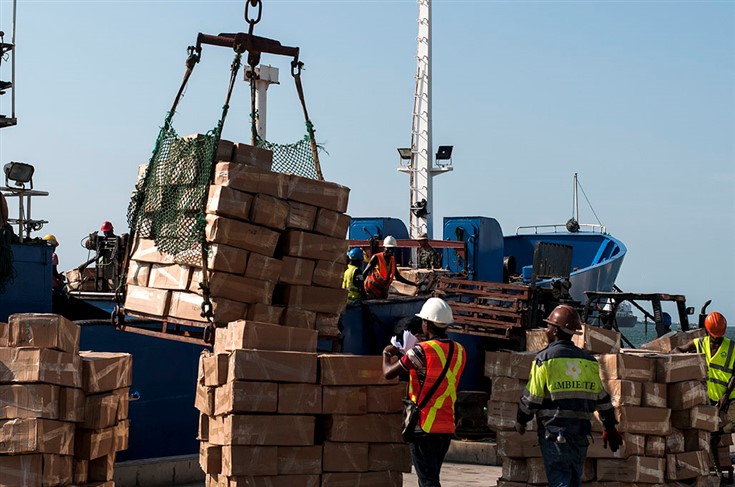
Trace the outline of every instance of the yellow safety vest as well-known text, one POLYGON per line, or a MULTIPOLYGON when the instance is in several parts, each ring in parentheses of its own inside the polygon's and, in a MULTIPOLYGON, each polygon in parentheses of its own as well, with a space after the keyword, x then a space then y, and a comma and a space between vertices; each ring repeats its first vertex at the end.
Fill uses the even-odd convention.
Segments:
POLYGON ((361 292, 360 288, 354 285, 354 279, 355 273, 358 271, 358 267, 350 264, 344 274, 343 279, 342 288, 348 290, 348 294, 347 299, 348 303, 356 301, 362 298, 361 292))
MULTIPOLYGON (((697 352, 705 355, 708 371, 708 377, 707 388, 709 398, 713 401, 718 401, 724 394, 733 373, 733 368, 735 365, 735 343, 728 338, 724 338, 717 351, 713 354, 711 352, 711 337, 708 336, 702 339, 695 339, 694 342, 697 352)), ((735 390, 730 393, 730 399, 735 399, 735 390)))

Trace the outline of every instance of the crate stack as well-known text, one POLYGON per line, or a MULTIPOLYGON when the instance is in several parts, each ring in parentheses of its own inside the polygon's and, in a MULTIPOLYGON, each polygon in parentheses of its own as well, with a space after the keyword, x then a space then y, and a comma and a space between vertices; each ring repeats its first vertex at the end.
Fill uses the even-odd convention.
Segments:
MULTIPOLYGON (((623 446, 615 453, 603 448, 602 427, 599 421, 592 421, 593 431, 583 475, 583 482, 636 484, 693 483, 707 482, 710 474, 709 437, 720 425, 714 406, 709 405, 705 382, 707 375, 704 357, 699 354, 673 354, 663 348, 656 351, 620 350, 620 335, 616 332, 584 326, 582 333, 574 338, 575 343, 597 358, 603 385, 611 397, 619 423, 617 427, 623 437, 623 446)), ((489 425, 497 431, 498 455, 503 458, 502 476, 498 486, 538 485, 547 484, 536 431, 520 436, 513 430, 518 402, 534 357, 537 351, 516 353, 508 352, 488 352, 486 356, 486 375, 491 378, 493 387, 491 399, 488 405, 489 425)), ((727 434, 721 446, 728 466, 730 438, 727 434)), ((677 344, 693 339, 697 334, 681 334, 677 344)), ((527 428, 535 429, 535 420, 527 428)))
POLYGON ((238 321, 217 329, 214 353, 202 352, 195 405, 200 411, 199 438, 201 442, 200 463, 205 473, 207 486, 228 487, 256 485, 299 487, 384 486, 401 486, 403 471, 410 471, 410 456, 400 434, 400 413, 406 388, 395 382, 382 379, 382 358, 341 355, 316 355, 317 331, 250 321, 238 321))
MULTIPOLYGON (((228 322, 245 319, 319 330, 320 336, 333 337, 339 334, 337 323, 346 303, 346 291, 341 289, 343 274, 346 268, 347 234, 350 218, 346 213, 349 189, 338 184, 270 171, 273 154, 268 150, 222 140, 217 155, 218 160, 206 204, 206 239, 210 248, 207 262, 215 322, 223 326, 228 322)), ((201 250, 195 249, 174 256, 159 252, 147 232, 140 232, 133 244, 133 254, 127 273, 128 288, 125 307, 133 313, 187 323, 204 323, 201 313, 201 250)))
MULTIPOLYGON (((111 486, 114 456, 103 474, 99 462, 91 462, 84 450, 96 443, 84 433, 96 434, 96 418, 114 414, 112 431, 116 434, 110 437, 110 453, 127 448, 127 412, 117 406, 127 403, 127 389, 114 389, 114 413, 108 413, 103 404, 112 404, 112 400, 98 401, 100 395, 88 384, 97 382, 102 375, 87 367, 90 353, 79 351, 80 328, 61 316, 50 314, 16 314, 10 316, 8 323, 0 323, 0 484, 27 487, 79 485, 111 486)), ((112 354, 111 362, 130 361, 129 354, 112 354)))

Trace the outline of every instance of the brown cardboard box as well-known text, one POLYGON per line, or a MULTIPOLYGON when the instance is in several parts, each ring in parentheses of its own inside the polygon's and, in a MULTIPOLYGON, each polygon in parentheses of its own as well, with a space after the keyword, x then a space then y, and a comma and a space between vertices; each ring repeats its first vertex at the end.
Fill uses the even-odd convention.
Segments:
POLYGON ((643 383, 626 380, 622 380, 615 379, 603 381, 603 386, 610 396, 614 407, 627 406, 640 406, 642 401, 643 393, 643 383))
MULTIPOLYGON (((182 320, 192 321, 206 323, 207 319, 201 315, 202 309, 203 297, 195 293, 175 291, 171 293, 168 316, 182 320)), ((211 298, 211 300, 215 323, 228 323, 239 319, 243 319, 247 314, 248 308, 247 304, 221 297, 211 298)))
POLYGON ((706 335, 706 329, 700 328, 684 332, 682 331, 672 331, 641 346, 642 349, 666 353, 670 353, 676 347, 684 345, 697 338, 704 338, 706 335))
POLYGON ((128 266, 126 277, 126 284, 143 287, 147 287, 151 268, 151 264, 131 260, 128 266))
POLYGON ((640 434, 622 433, 623 443, 618 450, 614 454, 609 448, 605 448, 601 433, 592 433, 587 455, 588 458, 625 459, 632 456, 644 456, 646 447, 646 436, 640 434))
POLYGON ((219 416, 234 413, 249 413, 253 412, 276 413, 278 408, 278 384, 270 382, 258 382, 238 381, 236 382, 230 382, 214 390, 214 415, 219 416))
POLYGON ((269 350, 277 351, 284 350, 295 352, 316 352, 317 346, 317 331, 246 320, 239 320, 228 324, 224 345, 226 350, 248 349, 269 350))
POLYGON ((112 393, 118 395, 118 409, 117 420, 120 421, 124 420, 128 418, 130 395, 129 393, 130 389, 128 388, 121 388, 113 391, 112 393))
POLYGON ((507 377, 519 379, 528 380, 532 363, 537 353, 535 352, 504 352, 500 351, 494 352, 486 351, 485 356, 485 375, 491 378, 496 377, 507 377))
MULTIPOLYGON (((520 435, 514 431, 499 431, 497 434, 497 455, 502 458, 524 458, 541 457, 541 454, 538 441, 538 435, 534 434, 528 434, 520 435)), ((591 443, 590 447, 594 446, 591 443)))
POLYGON ((283 254, 297 257, 333 261, 340 259, 344 259, 348 248, 348 241, 343 238, 337 238, 296 230, 286 230, 281 241, 280 247, 283 254))
POLYGON ((314 285, 335 288, 341 288, 344 275, 347 266, 344 262, 344 259, 340 259, 335 261, 318 260, 314 270, 312 281, 314 285))
POLYGON ((627 460, 601 459, 597 460, 597 471, 596 475, 598 481, 642 482, 643 483, 664 483, 664 476, 665 462, 663 458, 655 458, 639 456, 631 456, 627 460))
POLYGON ((323 463, 322 468, 324 472, 364 472, 368 471, 369 459, 369 452, 368 443, 348 443, 332 442, 328 441, 323 444, 323 463))
POLYGON ((367 386, 322 386, 322 410, 323 414, 356 414, 358 415, 367 413, 367 386))
MULTIPOLYGON (((224 139, 221 139, 216 150, 215 157, 215 161, 232 161, 234 143, 224 139)), ((200 147, 209 142, 208 139, 203 134, 191 134, 183 137, 182 140, 189 144, 191 144, 195 147, 200 147)), ((189 177, 187 177, 183 182, 189 182, 189 177)))
POLYGON ((311 311, 303 310, 296 308, 290 307, 285 309, 281 318, 281 324, 285 326, 312 330, 316 330, 317 313, 311 311))
POLYGON ((280 323, 285 307, 277 305, 267 305, 260 303, 256 303, 249 306, 248 313, 246 319, 252 321, 273 324, 280 323))
POLYGON ((319 355, 319 361, 321 373, 321 378, 320 383, 324 385, 370 385, 393 384, 397 383, 397 380, 388 380, 383 376, 382 369, 382 357, 378 356, 369 356, 338 354, 330 355, 319 355))
POLYGON ((321 414, 322 410, 322 386, 318 384, 278 384, 278 414, 321 414))
POLYGON ((325 431, 325 438, 330 441, 341 442, 395 443, 402 442, 401 427, 402 419, 400 414, 366 414, 361 416, 349 415, 332 415, 326 418, 325 431))
POLYGON ((93 460, 112 453, 115 451, 115 426, 100 430, 95 430, 77 429, 74 441, 74 454, 75 458, 87 460, 93 460))
POLYGON ((668 407, 675 411, 677 410, 688 409, 701 404, 708 404, 709 402, 706 385, 702 382, 696 381, 683 382, 668 384, 667 397, 668 407))
MULTIPOLYGON (((487 411, 488 419, 488 426, 496 431, 513 430, 515 426, 518 408, 518 403, 508 402, 504 402, 488 401, 487 411)), ((535 424, 535 420, 528 423, 531 424, 535 424)))
POLYGON ((0 347, 8 347, 9 335, 9 328, 7 323, 0 322, 0 347))
POLYGON ((219 474, 222 470, 222 446, 216 445, 212 445, 206 442, 200 442, 199 465, 206 474, 219 474))
POLYGON ((666 408, 658 408, 627 406, 624 406, 616 409, 616 416, 619 422, 618 427, 618 431, 631 433, 657 435, 669 435, 671 426, 670 421, 672 418, 671 410, 666 408))
POLYGON ((155 263, 170 264, 174 263, 174 256, 160 252, 155 245, 153 240, 138 238, 133 243, 133 250, 131 259, 138 262, 155 263))
POLYGON ((105 482, 113 480, 114 468, 116 453, 112 453, 89 461, 88 468, 88 482, 105 482))
POLYGON ((203 384, 203 380, 197 381, 195 392, 195 402, 194 407, 204 414, 212 416, 214 413, 214 408, 215 388, 206 386, 203 384))
POLYGON ((59 315, 51 314, 38 314, 28 313, 10 315, 8 319, 9 333, 9 346, 18 347, 47 348, 72 353, 79 352, 80 327, 75 323, 59 315))
POLYGON ((254 196, 251 210, 250 221, 255 224, 281 231, 286 228, 289 212, 289 206, 287 202, 281 199, 271 196, 263 194, 259 194, 254 196))
POLYGON ((381 471, 410 472, 412 463, 408 445, 404 443, 373 443, 369 445, 368 470, 373 471, 381 471))
POLYGON ((711 432, 693 429, 689 430, 683 430, 684 437, 685 451, 710 450, 711 432))
POLYGON ((71 422, 83 422, 84 420, 85 395, 82 389, 64 387, 59 388, 59 420, 71 422))
POLYGON ((283 476, 313 474, 319 475, 322 471, 322 445, 316 446, 278 447, 278 475, 283 476))
POLYGON ((228 376, 228 380, 247 380, 304 383, 317 383, 317 355, 313 353, 297 352, 284 352, 261 350, 234 350, 230 357, 228 376))
POLYGON ((527 380, 509 378, 505 377, 497 377, 492 380, 492 384, 490 400, 497 402, 510 402, 517 403, 519 400, 525 388, 527 380))
POLYGON ((648 382, 643 384, 643 392, 641 405, 645 407, 650 407, 667 408, 667 385, 653 382, 648 382))
POLYGON ((277 476, 257 476, 235 477, 229 478, 220 476, 220 483, 210 487, 224 487, 223 481, 228 482, 227 487, 321 487, 320 475, 279 475, 277 476))
POLYGON ((226 445, 222 447, 222 474, 228 476, 235 476, 246 475, 250 476, 271 475, 277 475, 277 447, 273 446, 255 446, 233 445, 226 445))
POLYGON ((235 163, 251 165, 267 171, 271 170, 273 155, 272 151, 262 148, 242 143, 235 143, 232 154, 232 162, 235 163))
POLYGON ((618 379, 630 380, 642 382, 650 382, 654 381, 655 363, 652 358, 628 353, 621 353, 617 354, 608 354, 600 355, 598 359, 600 376, 603 380, 618 379))
MULTIPOLYGON (((241 445, 290 446, 307 446, 314 445, 315 423, 315 418, 311 416, 277 415, 230 415, 224 417, 224 444, 241 445)), ((216 438, 212 443, 219 444, 216 438)))
POLYGON ((46 419, 25 418, 21 419, 14 419, 0 420, 0 453, 5 454, 40 453, 52 453, 62 455, 72 455, 74 451, 74 424, 46 419))
POLYGON ((660 436, 646 436, 645 456, 663 458, 666 452, 666 437, 660 436))
POLYGON ((282 269, 282 261, 274 258, 252 252, 249 257, 245 276, 250 278, 269 281, 278 282, 282 269))
POLYGON ((47 384, 24 384, 22 385, 0 385, 0 419, 29 418, 59 419, 59 387, 47 384))
MULTIPOLYGON (((249 251, 223 244, 209 243, 207 259, 207 267, 210 272, 217 271, 240 275, 242 275, 245 271, 249 251)), ((190 265, 196 269, 192 276, 192 280, 198 283, 202 281, 201 272, 202 262, 201 247, 197 244, 194 248, 177 254, 175 258, 177 264, 183 264, 190 265)))
POLYGON ((253 199, 253 195, 239 191, 226 186, 219 186, 213 185, 209 187, 206 208, 206 213, 245 221, 249 221, 250 213, 253 199))
POLYGON ((159 289, 179 290, 179 291, 188 289, 192 272, 191 267, 174 264, 152 264, 149 278, 148 287, 159 289))
POLYGON ((89 461, 74 458, 72 468, 72 484, 86 484, 88 479, 89 461))
POLYGON ((686 446, 685 437, 682 430, 677 429, 679 428, 672 427, 670 434, 666 436, 666 453, 681 453, 686 451, 686 446))
POLYGON ((317 313, 316 318, 316 323, 317 329, 322 329, 326 327, 337 327, 342 314, 326 313, 317 313))
POLYGON ((0 348, 0 383, 17 383, 40 382, 71 387, 81 387, 82 381, 82 366, 79 355, 48 349, 24 348, 0 348))
POLYGON ((672 426, 681 429, 698 429, 713 432, 717 431, 720 425, 720 420, 715 406, 705 405, 698 405, 689 409, 672 412, 671 419, 672 426))
POLYGON ((288 175, 269 171, 254 166, 231 163, 218 163, 215 168, 214 181, 215 185, 227 186, 242 191, 255 194, 261 193, 281 198, 288 199, 288 175))
POLYGON ((322 482, 321 487, 353 487, 357 486, 362 487, 402 487, 403 483, 402 474, 398 472, 360 472, 354 473, 341 472, 337 473, 326 473, 322 475, 322 482))
POLYGON ((211 242, 224 244, 270 256, 273 256, 280 234, 270 229, 232 219, 207 214, 206 239, 211 242))
POLYGON ((349 215, 324 208, 319 208, 314 226, 314 232, 325 235, 337 238, 346 238, 349 227, 350 221, 351 220, 349 215))
POLYGON ((73 457, 68 455, 64 456, 52 454, 42 454, 42 486, 67 485, 71 483, 73 474, 73 457))
POLYGON ((709 455, 707 451, 702 450, 698 451, 673 454, 666 455, 666 480, 682 480, 709 475, 710 467, 709 455))
POLYGON ((317 213, 317 207, 294 201, 289 201, 289 213, 286 228, 308 231, 312 231, 317 213))
POLYGON ((114 451, 118 452, 128 449, 129 439, 129 434, 130 420, 124 420, 119 422, 118 422, 114 428, 114 451))
POLYGON ((669 383, 694 380, 707 380, 707 369, 704 354, 672 354, 670 355, 662 355, 656 358, 656 382, 665 383, 669 383))
POLYGON ((42 487, 43 473, 43 455, 0 455, 0 479, 2 479, 3 485, 11 486, 34 487, 42 487))
POLYGON ((81 352, 80 355, 82 359, 83 369, 83 388, 86 393, 108 392, 118 389, 132 386, 132 355, 127 353, 107 352, 81 352))
POLYGON ((347 209, 349 193, 349 188, 330 182, 311 179, 305 177, 294 175, 290 175, 288 185, 288 199, 294 201, 310 204, 322 208, 328 208, 340 213, 344 213, 347 209))
POLYGON ((282 267, 279 282, 286 284, 301 285, 311 285, 315 267, 315 261, 291 256, 284 256, 282 262, 282 267))
POLYGON ((217 386, 225 384, 227 381, 227 373, 229 358, 229 353, 212 353, 207 350, 203 350, 200 356, 201 366, 203 374, 203 384, 206 386, 217 386))
POLYGON ((503 460, 502 465, 502 479, 512 482, 519 482, 525 485, 528 481, 529 474, 528 469, 528 463, 526 459, 518 459, 508 458, 503 460))
POLYGON ((165 316, 168 309, 170 295, 170 291, 130 285, 128 285, 125 302, 125 309, 129 311, 137 312, 155 316, 165 316))
POLYGON ((84 421, 79 427, 87 429, 102 429, 112 427, 117 423, 118 411, 120 396, 113 393, 105 393, 101 394, 86 395, 84 405, 84 421))
POLYGON ((532 329, 526 330, 526 351, 532 351, 537 352, 547 347, 549 343, 545 328, 538 328, 536 329, 532 329))
POLYGON ((582 333, 573 336, 573 342, 580 348, 592 354, 614 354, 620 352, 621 342, 621 336, 619 332, 612 330, 607 330, 599 327, 595 327, 584 324, 582 326, 582 333))
POLYGON ((199 416, 198 429, 197 439, 201 441, 209 441, 209 423, 210 417, 205 414, 200 412, 199 416))
POLYGON ((346 306, 347 290, 312 286, 285 285, 282 299, 282 303, 289 307, 293 307, 316 312, 339 314, 343 312, 346 306))
POLYGON ((380 386, 367 386, 367 409, 368 413, 400 413, 404 410, 402 401, 407 395, 407 387, 405 383, 399 384, 380 386))
POLYGON ((270 304, 273 292, 275 286, 274 282, 259 280, 222 273, 212 273, 209 277, 209 282, 211 295, 215 298, 223 298, 247 304, 261 303, 266 304, 270 304))

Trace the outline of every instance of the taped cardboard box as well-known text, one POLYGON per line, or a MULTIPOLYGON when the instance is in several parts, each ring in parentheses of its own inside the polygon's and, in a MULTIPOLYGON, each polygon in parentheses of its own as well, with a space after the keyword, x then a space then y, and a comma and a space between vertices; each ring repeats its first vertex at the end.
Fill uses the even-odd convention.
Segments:
POLYGON ((206 213, 235 219, 245 221, 249 221, 253 199, 253 195, 224 186, 210 185, 208 193, 206 207, 206 213))
POLYGON ((667 385, 653 382, 648 382, 643 384, 643 391, 641 405, 645 407, 650 407, 667 408, 667 385))
POLYGON ((386 471, 403 472, 407 473, 411 472, 412 462, 409 448, 407 444, 403 443, 369 443, 368 470, 373 471, 386 471))
POLYGON ((138 262, 153 263, 170 264, 174 264, 174 256, 159 251, 153 240, 139 238, 134 240, 131 259, 138 262))
POLYGON ((74 457, 85 460, 93 460, 112 453, 115 451, 115 426, 100 430, 95 430, 77 429, 74 441, 74 457))
POLYGON ((697 429, 712 432, 718 431, 720 424, 720 419, 715 406, 705 405, 698 405, 689 409, 678 411, 673 411, 671 417, 671 425, 682 430, 689 429, 697 429))
MULTIPOLYGON (((509 430, 513 430, 515 426, 519 404, 510 402, 503 402, 489 401, 487 404, 488 426, 493 429, 498 431, 509 430)), ((529 424, 535 424, 535 421, 530 421, 529 424)))
POLYGON ((707 334, 705 328, 698 328, 688 331, 672 331, 647 343, 641 345, 641 349, 666 353, 670 353, 677 347, 682 346, 692 341, 697 338, 704 338, 707 334))
POLYGON ((276 413, 278 409, 278 384, 271 382, 260 382, 238 381, 236 382, 230 382, 214 390, 214 409, 213 414, 217 416, 225 415, 235 413, 276 413))
POLYGON ((205 231, 207 241, 228 245, 242 249, 251 251, 268 256, 273 256, 280 234, 277 232, 264 227, 240 221, 208 214, 206 217, 207 223, 205 231))
POLYGON ((347 266, 342 259, 335 261, 318 260, 315 267, 312 280, 313 284, 319 286, 335 288, 341 288, 344 276, 347 266))
POLYGON ((115 452, 89 461, 88 468, 88 482, 105 482, 113 480, 115 460, 116 456, 115 452))
POLYGON ((501 473, 503 479, 512 482, 520 482, 525 484, 528 480, 528 465, 526 459, 510 458, 503 459, 501 473))
POLYGON ((617 419, 619 422, 618 426, 618 431, 639 434, 646 434, 662 436, 670 434, 672 415, 671 410, 666 408, 658 408, 625 406, 615 409, 617 419))
POLYGON ((209 440, 209 425, 210 417, 205 414, 200 412, 199 415, 198 427, 197 440, 203 441, 205 442, 209 440))
POLYGON ((532 364, 537 352, 510 352, 496 351, 494 352, 486 351, 485 356, 485 375, 491 378, 496 377, 507 377, 519 379, 528 380, 532 364))
POLYGON ((656 360, 656 382, 663 383, 670 383, 695 380, 707 380, 707 368, 704 354, 671 354, 658 356, 656 360))
POLYGON ((296 230, 286 230, 283 234, 280 245, 281 252, 285 255, 320 260, 334 261, 340 259, 344 259, 348 248, 348 241, 343 238, 337 238, 296 230))
POLYGON ((280 322, 283 326, 307 329, 312 330, 316 330, 317 313, 292 307, 285 308, 280 322))
POLYGON ((80 355, 82 359, 83 369, 83 388, 86 393, 108 392, 118 389, 132 386, 132 355, 127 353, 109 352, 81 352, 80 355))
POLYGON ((664 474, 665 470, 665 460, 662 458, 655 458, 639 456, 632 456, 626 460, 604 459, 598 459, 596 476, 598 481, 640 482, 643 483, 663 483, 665 478, 664 474))
POLYGON ((249 257, 245 273, 245 277, 262 280, 278 282, 282 271, 283 261, 252 252, 249 257))
POLYGON ((78 423, 84 421, 85 413, 85 395, 82 389, 64 387, 59 388, 59 420, 78 423))
POLYGON ((72 468, 72 484, 86 484, 88 479, 88 471, 89 461, 80 459, 74 458, 72 468))
MULTIPOLYGON (((260 280, 223 273, 216 272, 209 275, 209 281, 211 296, 217 298, 223 298, 247 304, 253 304, 257 303, 270 304, 272 299, 273 291, 275 286, 274 282, 260 280)), ((197 294, 202 292, 198 289, 197 294)))
POLYGON ((378 356, 349 355, 345 354, 331 354, 329 355, 319 355, 319 361, 321 373, 320 383, 323 385, 375 385, 394 384, 398 382, 397 379, 387 380, 384 376, 382 370, 382 357, 378 356))
POLYGON ((402 474, 398 472, 364 472, 350 473, 343 472, 339 473, 326 473, 322 475, 322 482, 321 487, 352 487, 356 486, 365 487, 403 487, 403 481, 402 474))
POLYGON ((308 231, 312 230, 315 222, 317 211, 317 207, 294 201, 289 201, 289 213, 287 219, 286 228, 308 231))
POLYGON ((61 485, 68 485, 73 481, 72 474, 72 457, 47 454, 33 454, 29 455, 22 455, 0 456, 0 480, 3 486, 41 487, 61 485))
POLYGON ((209 444, 205 441, 200 443, 199 456, 199 464, 205 474, 219 474, 222 470, 222 446, 209 444))
POLYGON ((277 447, 273 446, 256 446, 234 445, 226 445, 221 447, 222 463, 221 473, 226 476, 250 476, 277 475, 277 447))
POLYGON ((319 208, 314 225, 314 232, 324 235, 337 238, 346 238, 351 219, 349 215, 325 208, 319 208))
POLYGON ((322 208, 327 208, 340 213, 346 212, 350 188, 334 183, 321 180, 317 180, 295 175, 290 175, 288 183, 288 199, 308 204, 322 208))
POLYGON ((22 385, 0 385, 0 419, 27 418, 59 419, 59 386, 44 384, 24 384, 22 385))
POLYGON ((9 335, 9 328, 7 323, 1 322, 0 323, 0 347, 8 347, 9 335))
POLYGON ((214 414, 214 409, 215 387, 204 386, 203 381, 198 381, 195 390, 195 401, 194 405, 196 409, 205 414, 210 416, 214 414))
POLYGON ((24 418, 0 420, 0 454, 45 453, 51 453, 61 455, 74 455, 74 424, 48 419, 24 418))
POLYGON ((352 414, 359 415, 367 413, 367 386, 322 386, 322 410, 323 414, 352 414))
MULTIPOLYGON (((223 244, 212 243, 208 245, 207 262, 207 267, 210 272, 217 271, 240 275, 245 272, 249 251, 223 244)), ((175 257, 176 264, 181 264, 190 265, 196 269, 191 278, 198 283, 202 281, 201 273, 202 261, 202 256, 201 245, 197 244, 193 248, 179 253, 175 257)))
POLYGON ((291 256, 284 256, 282 262, 281 274, 279 278, 279 282, 284 284, 303 285, 311 285, 315 267, 315 261, 291 256))
POLYGON ((505 377, 499 377, 492 379, 492 383, 490 400, 497 402, 510 402, 517 403, 522 395, 526 385, 527 380, 509 378, 505 377))
POLYGON ((303 383, 317 383, 317 357, 316 353, 294 352, 283 352, 263 350, 234 350, 230 356, 228 375, 228 380, 246 380, 303 383))
POLYGON ((225 384, 227 381, 227 373, 229 358, 229 353, 212 353, 207 350, 203 350, 200 355, 201 367, 203 375, 202 379, 205 386, 214 386, 214 387, 225 384))
POLYGON ((114 428, 114 451, 116 452, 123 451, 128 449, 129 442, 129 438, 130 420, 124 420, 117 423, 114 428))
POLYGON ((270 172, 272 165, 273 155, 272 151, 262 148, 242 143, 235 143, 233 149, 231 162, 235 163, 251 165, 270 172))
POLYGON ((84 421, 79 427, 87 429, 102 429, 114 426, 118 421, 118 411, 120 400, 120 396, 113 393, 104 393, 102 394, 86 395, 84 403, 84 421))
POLYGON ((130 397, 129 392, 130 389, 126 387, 127 388, 115 389, 112 393, 118 395, 118 411, 117 420, 120 421, 124 420, 128 418, 130 397))
POLYGON ((499 457, 518 458, 524 458, 541 457, 541 452, 539 447, 538 434, 528 434, 520 435, 514 431, 497 431, 497 453, 499 457))
POLYGON ((666 436, 666 453, 681 453, 686 451, 685 438, 683 431, 675 427, 672 426, 670 434, 666 436))
POLYGON ((249 193, 258 194, 265 194, 281 198, 287 199, 288 191, 288 175, 281 173, 271 172, 255 166, 233 163, 218 163, 215 168, 214 181, 214 185, 226 186, 249 193))
POLYGON ((261 303, 256 303, 248 306, 247 320, 273 324, 279 323, 286 307, 278 305, 268 305, 261 303))
POLYGON ((330 441, 341 442, 393 443, 398 443, 402 441, 401 429, 402 419, 402 414, 366 414, 361 416, 351 415, 332 415, 325 418, 325 438, 330 441))
MULTIPOLYGON (((207 319, 201 315, 202 309, 203 297, 195 293, 175 291, 171 293, 168 316, 182 320, 193 321, 202 323, 206 323, 207 319)), ((213 317, 214 322, 222 324, 242 319, 247 315, 248 308, 248 304, 221 297, 210 299, 212 305, 213 317)))
MULTIPOLYGON (((548 484, 548 481, 543 461, 541 458, 531 458, 527 460, 528 480, 528 484, 533 485, 544 485, 548 484)), ((580 480, 585 483, 589 482, 595 479, 595 466, 593 460, 587 459, 584 464, 582 474, 580 480)))
POLYGON ((82 385, 82 363, 80 355, 48 349, 26 348, 0 348, 0 383, 27 383, 38 382, 78 388, 82 385))
POLYGON ((152 264, 148 283, 148 287, 160 289, 165 289, 182 291, 188 289, 192 273, 191 267, 174 264, 152 264))
POLYGON ((147 288, 150 274, 151 264, 131 260, 128 266, 126 277, 126 283, 130 285, 145 287, 147 288))
POLYGON ((666 456, 666 480, 684 480, 704 476, 708 476, 710 472, 710 457, 708 451, 700 450, 699 451, 687 452, 675 454, 670 454, 666 456))
POLYGON ((575 345, 589 353, 596 354, 614 354, 619 352, 621 347, 621 336, 619 332, 612 330, 607 330, 599 327, 595 327, 583 324, 581 334, 577 334, 573 336, 573 341, 575 345))
POLYGON ((347 290, 312 286, 285 285, 280 302, 287 306, 316 312, 338 314, 343 312, 346 307, 347 290))
POLYGON ((628 380, 623 380, 615 379, 603 381, 603 386, 610 396, 612 404, 616 407, 625 406, 640 406, 642 401, 644 384, 628 380))
POLYGON ((547 347, 549 343, 545 328, 539 328, 537 329, 532 329, 526 330, 526 351, 530 351, 537 352, 547 347))
POLYGON ((683 430, 684 437, 685 451, 710 450, 710 443, 712 435, 711 432, 699 430, 691 429, 689 430, 683 430))
POLYGON ((617 354, 608 354, 600 355, 598 359, 600 376, 604 380, 610 380, 615 379, 639 381, 640 382, 650 382, 654 381, 655 363, 654 359, 640 355, 628 353, 621 353, 617 354))
MULTIPOLYGON (((298 446, 311 446, 315 444, 315 417, 311 416, 281 415, 229 415, 224 417, 223 424, 223 443, 219 443, 220 438, 215 438, 211 443, 229 445, 298 446)), ((213 434, 210 430, 210 439, 213 434)))
POLYGON ((321 414, 322 410, 322 386, 318 384, 278 384, 278 414, 321 414))
POLYGON ((317 331, 247 320, 238 320, 228 324, 224 333, 224 348, 229 351, 241 349, 251 349, 280 351, 285 350, 295 352, 317 352, 317 331))
POLYGON ((321 487, 321 479, 319 475, 279 475, 277 476, 261 476, 235 477, 227 478, 220 475, 219 483, 210 487, 226 487, 223 482, 227 482, 227 487, 321 487))
POLYGON ((368 471, 369 461, 369 450, 368 443, 347 443, 326 441, 323 446, 323 462, 322 466, 323 472, 364 472, 368 471))
POLYGON ((128 285, 125 302, 125 310, 142 313, 155 316, 165 316, 168 310, 171 292, 167 290, 156 289, 138 286, 128 285))
POLYGON ((321 474, 322 470, 322 445, 315 446, 305 446, 287 447, 281 446, 277 447, 278 463, 278 475, 283 476, 321 474))
POLYGON ((667 397, 668 407, 675 411, 679 410, 688 409, 701 404, 708 404, 709 400, 707 391, 707 387, 703 382, 695 381, 684 382, 668 384, 667 389, 667 397))
POLYGON ((605 448, 601 433, 596 432, 592 433, 587 455, 588 458, 625 459, 632 456, 645 456, 646 436, 641 434, 621 433, 623 439, 623 443, 617 451, 613 453, 609 447, 605 448))
POLYGON ((53 349, 70 353, 75 353, 79 351, 80 327, 75 323, 59 315, 26 313, 27 314, 13 314, 8 318, 9 334, 9 347, 28 347, 53 349))
POLYGON ((650 436, 646 436, 645 456, 652 457, 657 457, 661 458, 665 457, 666 451, 666 437, 660 436, 650 436))
POLYGON ((367 409, 369 413, 401 413, 403 410, 403 404, 402 400, 407 396, 407 387, 405 383, 381 386, 367 386, 367 409))
POLYGON ((287 202, 281 199, 268 195, 262 194, 254 195, 250 216, 250 220, 252 223, 280 231, 285 230, 289 213, 289 206, 287 202))

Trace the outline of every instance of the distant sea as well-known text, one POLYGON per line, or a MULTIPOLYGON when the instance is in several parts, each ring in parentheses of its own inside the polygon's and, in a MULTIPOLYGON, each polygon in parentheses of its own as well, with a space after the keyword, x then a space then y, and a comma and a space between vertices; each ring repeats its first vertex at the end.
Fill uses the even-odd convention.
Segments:
MULTIPOLYGON (((646 331, 646 324, 639 322, 633 327, 627 328, 620 328, 621 333, 638 349, 642 344, 649 342, 657 337, 654 323, 648 323, 647 334, 646 331)), ((726 336, 732 340, 735 340, 735 327, 727 327, 726 336)), ((679 327, 676 324, 672 326, 672 331, 679 331, 679 327)), ((694 325, 690 325, 690 329, 697 328, 696 322, 694 325)), ((623 347, 628 347, 628 345, 623 341, 623 347)))

